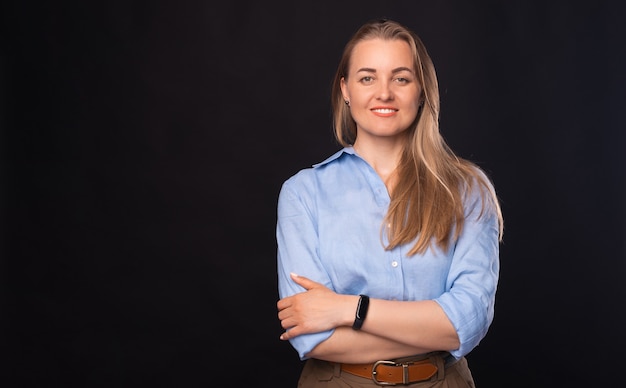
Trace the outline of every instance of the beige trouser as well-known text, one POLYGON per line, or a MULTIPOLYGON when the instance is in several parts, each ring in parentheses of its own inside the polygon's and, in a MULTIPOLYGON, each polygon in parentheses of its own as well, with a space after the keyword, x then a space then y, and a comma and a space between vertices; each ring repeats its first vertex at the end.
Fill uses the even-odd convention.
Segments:
MULTIPOLYGON (((298 388, 329 388, 368 387, 379 387, 373 380, 357 376, 342 371, 339 365, 315 359, 308 359, 304 366, 298 384, 298 388)), ((406 385, 399 384, 398 387, 427 388, 475 388, 475 384, 466 359, 463 357, 453 364, 445 368, 445 372, 436 374, 431 379, 406 385)))

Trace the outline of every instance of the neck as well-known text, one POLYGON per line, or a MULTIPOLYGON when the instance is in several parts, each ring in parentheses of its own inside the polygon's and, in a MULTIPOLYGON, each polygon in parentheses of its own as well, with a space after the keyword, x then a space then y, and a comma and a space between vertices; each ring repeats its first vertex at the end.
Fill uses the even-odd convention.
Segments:
POLYGON ((398 142, 380 143, 373 144, 368 142, 358 141, 358 138, 353 147, 358 155, 362 157, 377 173, 385 184, 389 193, 391 193, 397 181, 397 175, 396 170, 400 160, 403 147, 403 143, 398 142))

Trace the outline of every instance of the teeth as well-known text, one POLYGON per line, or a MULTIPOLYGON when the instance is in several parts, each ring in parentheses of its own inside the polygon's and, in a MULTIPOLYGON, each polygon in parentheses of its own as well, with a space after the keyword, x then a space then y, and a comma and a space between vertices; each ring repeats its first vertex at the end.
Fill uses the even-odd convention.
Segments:
POLYGON ((372 111, 383 113, 391 113, 395 112, 395 109, 375 109, 372 111))

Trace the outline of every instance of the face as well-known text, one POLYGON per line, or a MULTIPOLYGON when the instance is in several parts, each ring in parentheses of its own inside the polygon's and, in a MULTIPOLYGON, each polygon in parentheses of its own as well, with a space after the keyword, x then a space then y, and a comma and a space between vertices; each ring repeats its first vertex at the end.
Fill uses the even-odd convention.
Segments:
POLYGON ((418 83, 413 67, 414 59, 408 44, 402 40, 389 40, 373 39, 360 42, 354 47, 347 76, 341 81, 341 87, 344 99, 349 101, 351 114, 357 125, 357 141, 366 139, 398 139, 402 137, 406 130, 414 121, 419 110, 421 87, 418 83))

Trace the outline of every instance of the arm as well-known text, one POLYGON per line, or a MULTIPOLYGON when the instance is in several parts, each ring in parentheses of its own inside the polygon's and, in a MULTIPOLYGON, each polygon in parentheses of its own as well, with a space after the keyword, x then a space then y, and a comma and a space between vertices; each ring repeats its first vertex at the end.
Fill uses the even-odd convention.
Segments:
MULTIPOLYGON (((278 303, 280 324, 288 331, 281 338, 290 341, 303 360, 310 357, 336 361, 355 362, 406 356, 436 350, 449 350, 457 358, 469 352, 484 337, 493 317, 493 310, 498 273, 498 225, 496 217, 489 211, 483 218, 474 217, 480 206, 477 196, 470 196, 466 221, 462 234, 449 252, 433 252, 429 258, 448 263, 437 283, 442 289, 427 297, 406 301, 392 300, 388 297, 371 300, 368 316, 361 330, 357 332, 351 330, 358 297, 348 292, 343 295, 337 294, 319 256, 315 201, 289 190, 283 190, 279 202, 279 219, 277 235, 279 243, 279 290, 281 299, 278 303), (291 277, 290 272, 304 273, 307 277, 291 277), (305 283, 307 278, 316 280, 309 284, 305 283)), ((413 281, 421 280, 413 274, 413 281)), ((419 256, 408 260, 420 260, 419 256)))
MULTIPOLYGON (((355 333, 350 327, 353 321, 358 297, 353 295, 338 295, 329 290, 325 293, 318 292, 317 288, 322 286, 301 276, 292 278, 293 283, 301 285, 306 291, 279 301, 279 314, 283 327, 290 330, 281 338, 291 339, 308 332, 337 328, 332 335, 309 351, 306 356, 335 361, 362 362, 421 353, 436 350, 449 350, 456 358, 466 354, 484 337, 492 319, 499 264, 498 255, 498 226, 496 217, 489 214, 478 220, 470 210, 462 235, 453 248, 451 265, 446 282, 446 292, 434 299, 419 301, 396 301, 371 298, 368 314, 361 331, 355 333), (324 295, 317 300, 316 295, 324 295)), ((476 210, 476 201, 470 208, 476 210)))
POLYGON ((452 325, 439 305, 433 301, 390 301, 379 299, 370 299, 370 305, 366 319, 360 331, 351 329, 359 296, 337 294, 322 285, 304 277, 292 274, 293 281, 308 290, 280 300, 277 305, 282 326, 288 330, 280 338, 286 340, 307 332, 314 332, 331 328, 337 328, 329 338, 315 347, 307 356, 331 361, 359 363, 423 353, 435 350, 449 350, 458 348, 458 338, 452 325), (395 319, 389 320, 390 315, 395 319))

